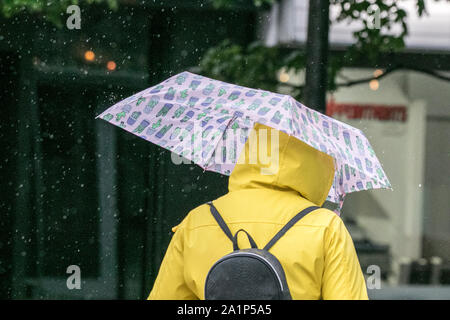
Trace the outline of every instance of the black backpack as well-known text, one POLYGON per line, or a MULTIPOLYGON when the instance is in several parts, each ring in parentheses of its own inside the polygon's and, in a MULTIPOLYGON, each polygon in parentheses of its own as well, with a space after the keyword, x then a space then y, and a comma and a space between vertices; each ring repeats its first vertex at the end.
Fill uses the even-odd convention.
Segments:
POLYGON ((320 207, 314 206, 308 207, 300 212, 289 221, 269 242, 263 249, 258 249, 257 245, 250 235, 243 229, 238 230, 233 236, 225 222, 217 210, 211 202, 208 202, 211 212, 218 224, 224 232, 227 237, 232 241, 234 251, 218 260, 209 271, 205 283, 205 300, 292 300, 284 271, 278 259, 268 251, 293 225, 310 212, 320 207), (237 242, 238 234, 243 231, 248 237, 251 247, 250 249, 239 249, 237 242))

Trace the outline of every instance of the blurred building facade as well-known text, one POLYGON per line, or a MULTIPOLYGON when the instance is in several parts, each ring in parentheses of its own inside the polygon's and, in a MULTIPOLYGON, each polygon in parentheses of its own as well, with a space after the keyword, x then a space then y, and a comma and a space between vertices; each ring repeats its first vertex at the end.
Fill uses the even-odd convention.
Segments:
MULTIPOLYGON (((450 84, 450 27, 449 23, 450 5, 444 2, 427 2, 427 13, 422 18, 417 15, 416 1, 403 1, 401 6, 408 14, 408 34, 405 39, 406 49, 400 53, 387 54, 378 66, 374 66, 364 61, 356 61, 351 65, 346 66, 338 76, 338 84, 351 80, 366 79, 382 75, 385 70, 400 64, 403 68, 380 79, 348 87, 342 86, 328 96, 328 114, 361 129, 369 138, 393 186, 393 191, 378 190, 367 192, 360 192, 348 195, 341 215, 352 235, 364 271, 370 264, 379 265, 386 282, 394 285, 417 284, 450 284, 450 218, 449 186, 450 114, 449 94, 450 84)), ((307 35, 308 0, 282 0, 272 8, 272 12, 263 15, 260 36, 268 46, 279 45, 295 49, 305 48, 307 35)), ((338 55, 354 42, 352 35, 363 23, 356 20, 351 23, 344 21, 332 24, 329 34, 330 54, 338 55)), ((304 85, 304 73, 285 76, 293 85, 304 85)), ((336 17, 340 8, 330 6, 330 16, 336 17)), ((450 292, 447 286, 447 298, 450 292)))
POLYGON ((0 210, 2 214, 0 238, 0 298, 49 298, 114 299, 145 298, 149 293, 171 235, 170 230, 194 207, 226 192, 227 180, 217 175, 205 173, 196 166, 176 166, 171 163, 170 153, 97 120, 95 116, 112 104, 128 96, 198 63, 207 48, 228 37, 245 44, 254 39, 254 12, 245 6, 223 11, 214 10, 209 6, 200 6, 194 1, 165 1, 160 4, 137 5, 132 1, 113 12, 102 6, 81 7, 81 30, 56 27, 33 15, 23 15, 0 20, 0 73, 2 113, 0 136, 3 143, 0 176, 2 187, 0 210), (81 289, 68 290, 66 283, 69 265, 79 266, 81 273, 81 289))
MULTIPOLYGON (((176 166, 171 162, 170 153, 94 118, 100 111, 128 96, 198 63, 206 49, 226 38, 245 44, 255 39, 258 33, 256 22, 259 18, 252 9, 244 6, 229 10, 218 11, 190 0, 169 0, 162 4, 134 5, 132 1, 113 12, 97 6, 83 8, 81 30, 58 28, 34 16, 26 15, 0 20, 0 97, 3 115, 0 125, 0 140, 3 144, 0 166, 1 195, 0 200, 0 298, 34 298, 129 299, 146 297, 152 285, 171 235, 171 229, 194 207, 227 192, 227 178, 192 166, 176 166), (81 271, 81 289, 68 290, 66 283, 69 265, 78 265, 81 271)), ((329 98, 340 104, 405 106, 408 120, 391 119, 374 125, 371 140, 386 165, 387 174, 400 183, 394 193, 383 199, 389 191, 377 191, 358 200, 348 197, 343 217, 354 238, 363 271, 371 264, 381 264, 384 278, 391 273, 391 257, 400 260, 402 251, 411 258, 439 256, 445 262, 450 260, 449 190, 448 171, 450 125, 449 84, 420 73, 400 72, 383 79, 375 91, 365 84, 337 92, 329 98), (404 141, 394 139, 403 134, 410 145, 412 154, 403 154, 400 163, 416 163, 414 185, 410 183, 407 170, 401 174, 395 173, 397 156, 383 156, 383 143, 395 141, 400 147, 404 141), (353 229, 350 219, 367 231, 362 235, 353 229), (376 134, 380 128, 391 138, 376 134), (412 115, 417 116, 413 123, 408 123, 412 115)), ((410 51, 386 57, 385 65, 399 60, 434 70, 450 70, 449 53, 443 47, 436 51, 416 47, 410 51)), ((345 70, 346 76, 358 78, 373 73, 373 66, 356 62, 345 70)), ((302 45, 295 30, 284 30, 280 35, 293 37, 295 45, 302 45)), ((450 273, 440 273, 439 283, 449 283, 450 273)), ((330 54, 339 54, 345 39, 332 48, 330 54)), ((411 276, 406 282, 431 283, 411 276)), ((307 9, 291 10, 290 15, 305 14, 307 9)), ((371 126, 363 119, 356 119, 355 125, 371 126)), ((291 81, 302 82, 302 76, 291 75, 291 81)), ((305 19, 295 18, 300 31, 305 19)), ((430 275, 430 269, 423 268, 425 275, 430 275)), ((338 28, 343 36, 350 33, 338 28)))

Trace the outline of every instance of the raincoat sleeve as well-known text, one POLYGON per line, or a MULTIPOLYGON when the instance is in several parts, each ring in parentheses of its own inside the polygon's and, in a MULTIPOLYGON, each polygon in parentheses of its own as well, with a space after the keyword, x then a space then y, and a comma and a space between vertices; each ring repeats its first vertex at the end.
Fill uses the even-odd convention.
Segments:
POLYGON ((327 300, 367 300, 368 298, 365 281, 351 237, 344 224, 340 218, 336 216, 333 222, 327 230, 325 237, 324 247, 325 253, 324 269, 322 281, 322 299, 327 300))
POLYGON ((147 300, 187 300, 198 299, 185 283, 184 276, 183 242, 183 237, 184 229, 181 225, 171 229, 175 232, 168 247, 160 268, 159 272, 149 296, 147 300))

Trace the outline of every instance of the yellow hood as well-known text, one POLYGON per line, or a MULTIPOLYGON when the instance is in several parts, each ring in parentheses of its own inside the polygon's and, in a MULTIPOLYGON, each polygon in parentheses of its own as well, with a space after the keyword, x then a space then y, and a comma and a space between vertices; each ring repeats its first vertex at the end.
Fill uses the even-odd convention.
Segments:
POLYGON ((256 123, 252 134, 247 141, 238 161, 229 179, 229 192, 245 189, 266 188, 299 193, 302 197, 320 206, 324 203, 332 184, 334 176, 334 161, 332 157, 311 147, 292 136, 264 125, 256 123))

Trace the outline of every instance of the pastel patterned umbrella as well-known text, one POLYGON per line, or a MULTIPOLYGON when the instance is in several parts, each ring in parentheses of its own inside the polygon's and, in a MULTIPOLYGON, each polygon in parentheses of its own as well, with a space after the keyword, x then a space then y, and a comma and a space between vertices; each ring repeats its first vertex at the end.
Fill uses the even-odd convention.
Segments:
POLYGON ((380 188, 392 188, 387 177, 368 140, 360 130, 335 119, 329 117, 303 105, 290 96, 231 84, 187 72, 182 72, 154 86, 135 94, 112 106, 103 112, 98 117, 122 128, 140 137, 167 149, 197 164, 206 170, 213 171, 226 175, 230 174, 255 122, 263 124, 284 132, 335 158, 336 173, 327 200, 342 205, 345 195, 350 192, 380 188), (230 135, 235 135, 234 139, 230 139, 230 135))

